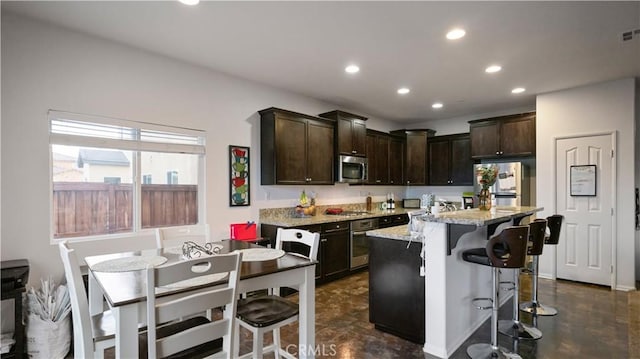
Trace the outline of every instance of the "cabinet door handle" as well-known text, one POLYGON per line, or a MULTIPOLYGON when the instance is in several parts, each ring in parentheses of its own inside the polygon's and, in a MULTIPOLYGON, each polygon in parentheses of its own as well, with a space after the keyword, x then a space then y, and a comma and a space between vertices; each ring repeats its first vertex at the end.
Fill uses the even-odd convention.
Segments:
POLYGON ((357 150, 352 150, 352 152, 351 150, 352 154, 357 154, 357 150))
POLYGON ((376 180, 376 183, 380 183, 382 181, 380 180, 376 180))
POLYGON ((500 153, 500 151, 496 151, 496 153, 494 154, 499 155, 500 153))
POLYGON ((327 242, 327 240, 328 239, 324 238, 319 241, 323 242, 327 242))

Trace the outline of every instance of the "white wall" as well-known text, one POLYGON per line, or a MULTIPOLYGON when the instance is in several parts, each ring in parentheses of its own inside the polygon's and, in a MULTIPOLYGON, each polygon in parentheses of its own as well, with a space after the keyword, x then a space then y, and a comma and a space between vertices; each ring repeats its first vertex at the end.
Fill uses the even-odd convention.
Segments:
MULTIPOLYGON (((207 209, 206 218, 212 229, 213 238, 229 238, 229 223, 258 219, 259 208, 292 205, 303 187, 270 186, 262 188, 259 184, 259 110, 273 106, 313 115, 335 109, 336 106, 260 84, 254 83, 115 43, 25 19, 5 11, 2 15, 2 115, 4 119, 1 144, 2 184, 2 259, 28 258, 31 265, 30 285, 39 285, 39 279, 50 274, 59 280, 63 272, 57 249, 50 244, 49 193, 49 147, 47 111, 51 109, 201 129, 207 131, 206 196, 207 209), (252 206, 229 208, 228 147, 232 144, 252 147, 251 188, 252 206)), ((356 200, 363 202, 368 191, 381 199, 387 191, 395 190, 397 198, 403 198, 401 188, 334 186, 306 187, 318 193, 318 204, 339 203, 356 200)), ((382 119, 371 118, 367 127, 387 131, 392 125, 382 119)))
MULTIPOLYGON (((542 95, 537 97, 537 190, 538 205, 545 208, 544 212, 539 213, 539 217, 545 217, 555 213, 555 191, 551 190, 555 187, 554 169, 555 165, 554 142, 555 137, 613 131, 617 131, 617 208, 614 209, 617 214, 617 281, 616 285, 618 289, 635 289, 634 200, 635 168, 638 164, 635 158, 634 148, 635 138, 635 79, 631 78, 586 86, 542 95)), ((556 266, 556 248, 546 248, 540 261, 540 274, 554 278, 556 266)))

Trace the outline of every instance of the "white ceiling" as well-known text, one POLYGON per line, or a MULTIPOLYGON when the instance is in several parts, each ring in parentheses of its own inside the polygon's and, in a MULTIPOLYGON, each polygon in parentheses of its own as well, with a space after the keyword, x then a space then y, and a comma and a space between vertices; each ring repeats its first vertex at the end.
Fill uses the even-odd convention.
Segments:
POLYGON ((56 2, 2 2, 2 11, 14 12, 224 72, 309 96, 384 119, 398 121, 417 121, 451 118, 534 105, 537 94, 608 80, 640 75, 640 34, 633 41, 621 42, 621 32, 640 28, 640 2, 364 2, 303 1, 299 2, 231 2, 205 1, 192 8, 174 1, 56 2), (467 36, 456 42, 445 40, 445 33, 455 26, 467 30, 467 36), (361 67, 360 73, 348 76, 342 69, 352 61, 361 67), (491 75, 484 72, 484 67, 494 63, 502 64, 503 71, 491 75), (410 87, 411 93, 402 97, 395 92, 401 86, 410 87), (514 95, 509 92, 516 86, 527 87, 524 94, 514 95), (437 100, 445 104, 443 109, 433 110, 430 105, 437 100))

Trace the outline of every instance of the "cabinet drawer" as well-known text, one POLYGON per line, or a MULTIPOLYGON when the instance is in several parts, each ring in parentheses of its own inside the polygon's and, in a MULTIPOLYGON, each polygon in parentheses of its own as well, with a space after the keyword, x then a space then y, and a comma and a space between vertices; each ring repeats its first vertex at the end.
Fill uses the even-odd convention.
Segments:
POLYGON ((342 232, 350 230, 349 229, 349 223, 348 221, 344 221, 342 222, 338 222, 326 223, 321 225, 321 232, 322 234, 327 233, 342 232))

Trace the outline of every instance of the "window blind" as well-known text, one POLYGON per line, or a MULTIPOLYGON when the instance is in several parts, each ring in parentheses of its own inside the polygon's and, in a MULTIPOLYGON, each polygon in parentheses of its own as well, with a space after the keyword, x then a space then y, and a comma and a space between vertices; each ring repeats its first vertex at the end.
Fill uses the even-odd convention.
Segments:
POLYGON ((48 115, 50 126, 50 143, 55 144, 108 148, 124 150, 200 154, 205 154, 205 135, 203 131, 117 119, 55 111, 49 111, 48 115))

